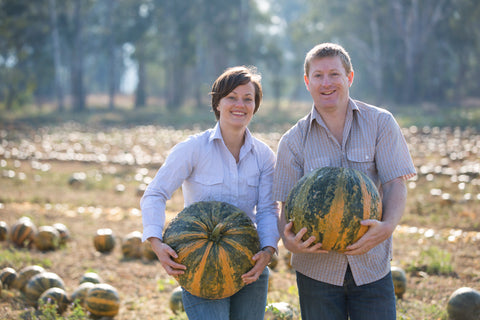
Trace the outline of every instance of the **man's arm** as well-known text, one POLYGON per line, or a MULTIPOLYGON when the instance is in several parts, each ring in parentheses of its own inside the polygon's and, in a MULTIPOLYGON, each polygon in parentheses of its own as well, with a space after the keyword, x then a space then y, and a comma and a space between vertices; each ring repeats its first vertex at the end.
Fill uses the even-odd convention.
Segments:
POLYGON ((374 220, 364 220, 360 224, 370 227, 366 234, 355 243, 347 247, 345 254, 353 255, 364 254, 379 244, 386 240, 392 235, 402 216, 405 208, 407 192, 405 181, 403 177, 399 177, 388 182, 382 186, 383 193, 382 208, 382 221, 374 220))

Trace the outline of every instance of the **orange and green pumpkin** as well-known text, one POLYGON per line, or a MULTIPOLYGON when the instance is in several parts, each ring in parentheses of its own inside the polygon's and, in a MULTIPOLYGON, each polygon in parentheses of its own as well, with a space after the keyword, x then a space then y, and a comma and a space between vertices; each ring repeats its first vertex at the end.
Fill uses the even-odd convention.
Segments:
POLYGON ((56 223, 52 225, 59 233, 60 237, 60 245, 64 245, 65 244, 69 241, 70 237, 70 232, 67 226, 62 223, 56 223))
POLYGON ((103 229, 98 229, 95 236, 94 237, 94 246, 97 251, 103 253, 109 253, 114 249, 116 240, 113 231, 109 228, 101 228, 103 229))
POLYGON ((29 217, 23 217, 13 224, 10 235, 10 240, 18 247, 24 247, 28 246, 33 243, 34 239, 37 229, 35 225, 29 217))
POLYGON ((55 250, 59 247, 60 243, 60 234, 57 229, 52 226, 40 226, 37 232, 34 237, 34 243, 37 249, 41 251, 48 251, 55 250))
POLYGON ((294 319, 295 311, 294 309, 289 303, 285 302, 275 302, 267 305, 266 307, 264 319, 267 320, 292 320, 294 319))
POLYGON ((133 231, 125 236, 122 240, 122 246, 121 246, 123 257, 126 259, 140 259, 142 256, 142 233, 138 231, 133 231))
POLYGON ((149 241, 145 241, 142 245, 142 256, 145 260, 149 261, 158 260, 158 258, 156 254, 153 250, 149 241))
POLYGON ((65 290, 61 288, 57 287, 52 287, 43 292, 40 296, 37 302, 37 305, 55 304, 57 312, 60 315, 66 311, 70 303, 70 301, 65 290))
POLYGON ((22 292, 24 292, 25 287, 28 281, 34 276, 38 274, 46 271, 44 268, 38 265, 30 265, 32 266, 27 266, 23 268, 18 272, 17 276, 13 282, 12 287, 22 292))
POLYGON ((447 311, 449 320, 478 320, 480 313, 480 292, 472 288, 468 287, 462 287, 453 292, 449 298, 447 304, 447 311))
POLYGON ((89 282, 82 282, 72 293, 70 299, 73 303, 78 303, 80 306, 85 307, 85 302, 88 292, 91 288, 95 286, 95 283, 89 282))
POLYGON ((285 206, 285 210, 287 221, 293 221, 293 232, 298 233, 304 226, 308 229, 303 238, 304 242, 311 236, 315 236, 315 243, 322 243, 322 249, 340 252, 344 252, 349 245, 357 241, 369 228, 360 224, 361 220, 370 219, 382 220, 382 207, 379 193, 375 185, 370 178, 360 171, 351 168, 329 167, 324 167, 315 170, 301 178, 290 191, 285 206))
POLYGON ((90 282, 95 284, 104 282, 103 281, 102 278, 95 272, 85 272, 80 279, 80 284, 87 282, 90 282))
POLYGON ((5 241, 7 239, 8 231, 9 231, 7 223, 4 221, 0 221, 0 241, 5 241))
POLYGON ((179 254, 175 261, 188 267, 183 274, 176 276, 178 283, 193 295, 210 299, 218 299, 228 297, 234 294, 244 286, 241 276, 255 266, 252 258, 259 250, 259 240, 257 232, 251 220, 241 209, 224 202, 206 201, 192 204, 180 212, 170 223, 164 231, 163 241, 179 254))
POLYGON ((91 288, 88 291, 87 295, 85 299, 85 305, 87 310, 93 315, 99 317, 113 317, 118 314, 120 306, 120 298, 116 288, 108 284, 96 284, 91 288))
POLYGON ((4 288, 8 288, 12 287, 15 280, 17 276, 17 272, 13 268, 9 267, 4 267, 0 272, 0 280, 2 283, 4 288))
POLYGON ((51 288, 55 287, 65 289, 65 285, 63 280, 56 273, 50 272, 44 272, 37 274, 30 279, 27 283, 25 287, 24 293, 27 301, 28 302, 33 305, 35 304, 42 293, 51 288))
POLYGON ((407 282, 406 274, 404 270, 401 268, 396 266, 392 266, 391 269, 392 276, 394 287, 395 295, 400 299, 402 299, 404 294, 406 290, 407 282))

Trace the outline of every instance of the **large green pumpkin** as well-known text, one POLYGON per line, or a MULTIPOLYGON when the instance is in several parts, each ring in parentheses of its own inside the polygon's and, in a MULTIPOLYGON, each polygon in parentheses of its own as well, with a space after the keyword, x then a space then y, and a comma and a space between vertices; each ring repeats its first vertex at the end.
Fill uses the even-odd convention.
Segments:
POLYGON ((344 252, 349 245, 357 241, 369 228, 360 224, 361 220, 370 219, 382 220, 382 206, 379 193, 375 185, 368 176, 357 170, 349 168, 333 167, 324 167, 315 170, 301 178, 292 189, 289 194, 285 206, 285 210, 287 221, 293 221, 293 232, 298 233, 304 226, 308 230, 303 238, 304 242, 312 235, 316 237, 315 243, 322 243, 322 249, 340 252, 344 252))
POLYGON ((462 287, 453 292, 449 298, 447 304, 447 308, 448 316, 450 320, 478 320, 480 317, 480 292, 472 288, 468 287, 462 287))
POLYGON ((183 275, 175 276, 179 284, 193 295, 210 299, 219 299, 231 296, 241 289, 245 285, 240 277, 255 265, 251 258, 260 250, 258 234, 255 227, 251 220, 241 209, 224 202, 212 201, 196 202, 183 210, 170 222, 165 231, 163 237, 163 241, 175 250, 178 255, 177 262, 187 267, 183 275))

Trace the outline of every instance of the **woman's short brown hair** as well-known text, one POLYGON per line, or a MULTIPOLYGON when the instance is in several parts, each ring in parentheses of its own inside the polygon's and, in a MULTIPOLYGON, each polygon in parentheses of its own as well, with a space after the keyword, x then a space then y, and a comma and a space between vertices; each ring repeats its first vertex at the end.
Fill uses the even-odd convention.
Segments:
POLYGON ((240 85, 244 85, 250 82, 254 85, 255 91, 255 106, 254 113, 256 113, 260 105, 263 94, 261 84, 261 75, 257 71, 255 67, 249 66, 250 67, 242 66, 237 66, 226 69, 216 80, 212 85, 212 89, 210 93, 212 101, 212 108, 218 121, 220 117, 220 114, 218 110, 218 106, 221 99, 227 95, 240 85))

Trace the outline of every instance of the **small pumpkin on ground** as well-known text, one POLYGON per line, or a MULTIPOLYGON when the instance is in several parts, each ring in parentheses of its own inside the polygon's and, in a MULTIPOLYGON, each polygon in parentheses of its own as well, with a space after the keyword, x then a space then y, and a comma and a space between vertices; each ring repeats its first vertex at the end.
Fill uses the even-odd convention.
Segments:
POLYGON ((303 238, 304 242, 312 235, 316 237, 315 243, 322 242, 322 249, 340 252, 344 252, 349 245, 355 242, 366 233, 369 227, 360 225, 361 220, 370 219, 382 220, 382 206, 379 193, 375 185, 367 175, 355 169, 336 167, 324 167, 315 170, 301 178, 290 191, 285 206, 285 210, 287 221, 293 221, 293 232, 298 233, 304 226, 308 230, 303 238))
POLYGON ((17 272, 13 268, 9 267, 4 267, 0 272, 0 280, 3 284, 4 289, 5 288, 9 288, 12 287, 15 280, 17 276, 17 272))
POLYGON ((25 287, 24 293, 28 303, 35 305, 40 295, 48 289, 55 287, 65 289, 65 285, 63 280, 56 273, 50 272, 43 272, 33 276, 27 283, 25 287))
POLYGON ((102 228, 97 230, 96 234, 94 237, 94 246, 97 251, 101 253, 109 253, 114 249, 116 240, 115 241, 115 236, 113 232, 110 228, 102 228))
POLYGON ((404 294, 406 290, 407 282, 406 274, 404 270, 401 268, 397 266, 392 266, 391 269, 392 276, 394 287, 395 295, 400 299, 402 299, 404 294))
POLYGON ((0 221, 0 241, 5 241, 7 238, 8 233, 9 229, 7 223, 4 221, 0 221))
POLYGON ((89 282, 83 282, 73 291, 70 297, 70 300, 75 303, 76 301, 80 306, 85 307, 85 302, 88 292, 91 288, 95 286, 95 283, 89 282))
POLYGON ((68 228, 65 224, 61 223, 54 223, 52 226, 59 232, 60 238, 60 245, 65 245, 70 239, 70 232, 68 228))
POLYGON ((25 287, 28 281, 34 276, 38 274, 46 271, 44 268, 38 265, 30 265, 32 266, 27 266, 21 269, 17 274, 17 276, 13 282, 12 287, 22 292, 24 292, 25 287))
POLYGON ((295 311, 294 310, 291 305, 285 302, 278 302, 274 303, 271 303, 267 305, 264 318, 266 320, 293 320, 295 311))
POLYGON ((251 220, 242 210, 228 203, 215 201, 206 201, 192 204, 183 210, 169 223, 164 232, 163 241, 179 254, 175 261, 187 267, 184 274, 175 277, 180 285, 193 295, 210 299, 218 299, 228 297, 239 291, 245 285, 240 277, 254 266, 252 258, 259 250, 259 240, 257 232, 251 220))
POLYGON ((116 288, 108 284, 102 283, 104 284, 96 284, 91 288, 88 291, 85 301, 85 305, 87 310, 95 316, 100 317, 113 317, 118 314, 120 306, 120 298, 116 288))
POLYGON ((158 258, 156 254, 153 250, 149 241, 146 241, 142 243, 142 256, 145 260, 150 261, 158 260, 158 258))
POLYGON ((103 281, 102 278, 95 272, 85 272, 80 279, 80 284, 87 282, 90 282, 95 284, 104 282, 103 281))
POLYGON ((140 259, 142 256, 142 233, 138 231, 133 231, 125 236, 122 241, 122 247, 121 245, 123 257, 126 259, 140 259))
POLYGON ((447 304, 447 312, 450 320, 478 320, 480 313, 480 292, 472 288, 468 287, 462 287, 453 292, 449 298, 447 304))
POLYGON ((10 240, 18 247, 25 247, 29 246, 33 243, 34 239, 37 229, 35 225, 31 219, 27 217, 23 217, 16 221, 13 225, 10 234, 10 240))
POLYGON ((182 288, 178 285, 172 292, 170 296, 169 303, 170 309, 174 312, 172 313, 177 314, 183 312, 184 310, 183 302, 182 297, 182 288))
POLYGON ((34 243, 37 249, 41 251, 50 251, 55 250, 59 247, 60 243, 60 234, 57 229, 52 226, 40 226, 37 232, 34 237, 34 243))
POLYGON ((61 288, 57 287, 52 287, 43 292, 40 296, 37 302, 37 305, 46 304, 55 304, 56 306, 57 313, 61 315, 66 311, 70 303, 70 301, 65 290, 61 288))

